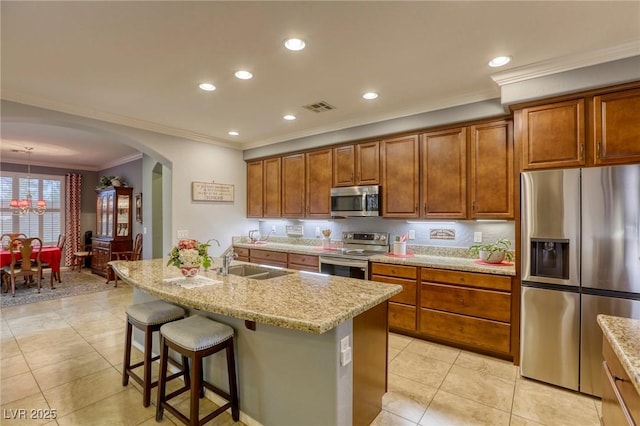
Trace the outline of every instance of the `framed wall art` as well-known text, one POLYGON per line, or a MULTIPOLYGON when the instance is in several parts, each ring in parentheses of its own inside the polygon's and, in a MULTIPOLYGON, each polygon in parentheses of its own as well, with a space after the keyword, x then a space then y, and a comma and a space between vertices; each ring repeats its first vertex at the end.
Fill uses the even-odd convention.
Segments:
POLYGON ((134 196, 135 216, 136 220, 138 223, 142 223, 142 194, 140 193, 135 193, 134 196))

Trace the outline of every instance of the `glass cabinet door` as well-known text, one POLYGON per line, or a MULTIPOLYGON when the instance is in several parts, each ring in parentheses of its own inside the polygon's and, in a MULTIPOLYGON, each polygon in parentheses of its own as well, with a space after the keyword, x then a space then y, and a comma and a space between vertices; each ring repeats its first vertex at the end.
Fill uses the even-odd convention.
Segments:
POLYGON ((104 202, 107 204, 105 209, 106 213, 106 235, 110 236, 114 235, 113 232, 113 217, 114 203, 113 205, 114 193, 108 193, 104 198, 104 202))
POLYGON ((117 236, 128 236, 130 232, 130 226, 129 222, 130 212, 130 197, 127 195, 118 195, 117 204, 117 217, 116 228, 117 236))

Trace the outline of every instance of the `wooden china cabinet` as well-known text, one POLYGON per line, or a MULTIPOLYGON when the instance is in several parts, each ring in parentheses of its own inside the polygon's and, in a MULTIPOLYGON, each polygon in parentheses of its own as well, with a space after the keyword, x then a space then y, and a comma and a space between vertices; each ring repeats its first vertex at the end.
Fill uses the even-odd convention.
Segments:
POLYGON ((92 247, 93 255, 91 268, 93 273, 105 276, 107 275, 107 263, 113 259, 113 252, 132 251, 132 188, 118 187, 108 187, 97 191, 96 218, 96 233, 92 240, 92 247))

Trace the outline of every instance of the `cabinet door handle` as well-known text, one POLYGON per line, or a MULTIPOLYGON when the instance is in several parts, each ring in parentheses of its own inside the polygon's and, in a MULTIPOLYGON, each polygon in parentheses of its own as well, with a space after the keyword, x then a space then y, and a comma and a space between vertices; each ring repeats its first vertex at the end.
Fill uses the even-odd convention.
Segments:
MULTIPOLYGON (((601 153, 601 141, 598 141, 596 147, 596 158, 598 158, 599 160, 601 153)), ((582 157, 581 158, 582 160, 582 157)))

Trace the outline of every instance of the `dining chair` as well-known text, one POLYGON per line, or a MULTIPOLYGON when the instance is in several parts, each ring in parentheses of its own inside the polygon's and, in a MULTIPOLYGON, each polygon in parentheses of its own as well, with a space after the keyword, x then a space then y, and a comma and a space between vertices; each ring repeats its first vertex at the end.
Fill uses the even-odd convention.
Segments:
MULTIPOLYGON (((30 238, 16 238, 12 240, 9 246, 9 250, 11 255, 11 263, 2 269, 9 276, 11 288, 12 297, 15 297, 15 284, 16 278, 21 276, 27 278, 35 277, 38 287, 38 294, 41 290, 41 281, 42 267, 40 258, 42 247, 42 239, 35 237, 30 238), (31 257, 35 254, 34 258, 31 257)), ((51 281, 51 288, 53 288, 53 281, 51 281)), ((9 289, 5 287, 5 293, 9 289)))
MULTIPOLYGON (((142 247, 143 237, 141 233, 135 235, 133 246, 131 251, 114 252, 112 255, 115 256, 115 260, 119 260, 136 261, 141 259, 142 253, 142 247)), ((117 274, 115 274, 110 266, 107 266, 107 284, 111 279, 115 279, 114 287, 117 287, 118 282, 118 278, 117 274)))
POLYGON ((92 247, 91 245, 85 245, 80 245, 81 250, 74 252, 72 261, 71 270, 77 268, 78 272, 81 272, 83 266, 87 258, 91 258, 93 256, 92 247))
MULTIPOLYGON (((52 267, 49 263, 45 262, 42 262, 42 269, 51 269, 52 279, 58 282, 59 283, 61 283, 61 278, 59 270, 57 271, 59 272, 54 271, 52 267)), ((62 233, 60 234, 59 235, 58 240, 56 246, 57 247, 59 248, 61 253, 63 252, 65 243, 66 241, 66 234, 62 233)))

